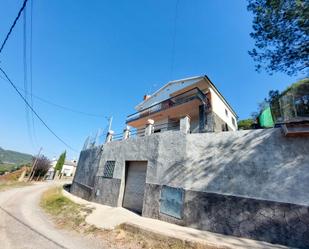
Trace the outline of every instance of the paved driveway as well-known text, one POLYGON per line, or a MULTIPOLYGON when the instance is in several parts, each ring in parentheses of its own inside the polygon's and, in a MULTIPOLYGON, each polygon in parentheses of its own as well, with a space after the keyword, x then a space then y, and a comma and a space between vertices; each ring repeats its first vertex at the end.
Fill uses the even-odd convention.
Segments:
POLYGON ((85 249, 89 248, 94 249, 101 248, 99 249, 110 248, 104 241, 89 237, 82 236, 74 232, 66 231, 57 229, 44 213, 43 213, 38 205, 42 192, 52 185, 54 183, 44 183, 22 188, 18 188, 0 192, 0 249, 58 249, 60 248, 85 249))

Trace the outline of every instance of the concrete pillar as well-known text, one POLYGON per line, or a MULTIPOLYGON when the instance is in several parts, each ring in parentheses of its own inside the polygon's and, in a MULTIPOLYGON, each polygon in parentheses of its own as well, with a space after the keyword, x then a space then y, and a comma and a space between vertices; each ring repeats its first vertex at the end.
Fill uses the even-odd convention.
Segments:
POLYGON ((123 136, 123 140, 125 140, 129 138, 130 138, 130 130, 129 126, 126 126, 124 130, 123 136))
POLYGON ((113 138, 114 131, 110 130, 109 130, 107 134, 106 141, 106 143, 111 142, 113 138))
POLYGON ((205 131, 206 117, 206 104, 203 104, 199 106, 199 132, 203 132, 205 131))
POLYGON ((188 134, 190 131, 190 117, 188 116, 186 116, 180 119, 180 131, 186 134, 188 134))
POLYGON ((154 120, 150 119, 149 120, 148 118, 147 123, 145 131, 145 136, 149 136, 150 135, 154 132, 154 128, 153 123, 154 125, 154 120))

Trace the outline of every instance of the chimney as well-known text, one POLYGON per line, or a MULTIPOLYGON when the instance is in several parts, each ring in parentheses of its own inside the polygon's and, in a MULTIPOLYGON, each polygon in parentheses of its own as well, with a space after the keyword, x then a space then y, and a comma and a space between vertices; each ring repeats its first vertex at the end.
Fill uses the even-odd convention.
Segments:
POLYGON ((143 98, 144 101, 150 98, 151 95, 145 94, 143 98))

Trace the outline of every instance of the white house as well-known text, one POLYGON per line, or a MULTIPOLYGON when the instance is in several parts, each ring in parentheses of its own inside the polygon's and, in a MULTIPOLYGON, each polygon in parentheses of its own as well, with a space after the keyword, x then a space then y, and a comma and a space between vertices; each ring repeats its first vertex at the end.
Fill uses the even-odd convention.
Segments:
MULTIPOLYGON (((62 168, 61 172, 63 176, 71 176, 73 177, 75 173, 77 165, 77 161, 75 160, 66 160, 62 168)), ((57 163, 57 159, 54 158, 51 162, 51 167, 48 171, 47 176, 46 174, 46 179, 48 179, 50 180, 54 178, 55 172, 55 167, 57 163)))
POLYGON ((137 112, 127 117, 126 124, 139 130, 146 126, 147 120, 152 119, 155 124, 155 132, 159 132, 171 129, 179 124, 179 120, 186 115, 190 118, 190 132, 207 132, 234 131, 238 129, 237 124, 237 115, 231 106, 220 92, 207 76, 199 76, 177 80, 169 82, 151 95, 144 96, 144 100, 139 104, 135 108, 137 112))

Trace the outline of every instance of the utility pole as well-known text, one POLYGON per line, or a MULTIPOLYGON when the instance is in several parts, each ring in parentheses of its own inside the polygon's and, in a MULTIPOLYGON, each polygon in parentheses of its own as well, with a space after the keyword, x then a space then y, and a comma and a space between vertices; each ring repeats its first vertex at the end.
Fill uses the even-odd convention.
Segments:
POLYGON ((111 129, 113 117, 111 116, 109 119, 109 126, 108 131, 112 130, 111 129))
POLYGON ((37 162, 42 150, 42 147, 41 147, 38 153, 32 166, 31 169, 28 179, 28 181, 31 181, 33 178, 35 171, 35 169, 34 171, 37 162))

